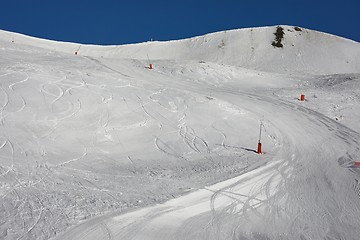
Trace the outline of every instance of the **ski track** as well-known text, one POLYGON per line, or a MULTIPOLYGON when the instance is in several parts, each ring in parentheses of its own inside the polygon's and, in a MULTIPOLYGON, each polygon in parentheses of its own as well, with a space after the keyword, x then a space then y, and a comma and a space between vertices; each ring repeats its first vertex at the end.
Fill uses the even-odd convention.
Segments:
MULTIPOLYGON (((0 88, 4 94, 4 105, 1 107, 0 112, 1 113, 0 122, 1 125, 4 125, 4 119, 10 115, 8 114, 19 113, 24 110, 26 106, 26 102, 24 98, 19 94, 18 94, 22 102, 22 105, 18 110, 9 112, 9 113, 4 115, 4 111, 7 106, 10 104, 9 95, 1 85, 0 84, 0 88)), ((27 77, 24 80, 14 83, 8 86, 9 89, 13 92, 14 92, 14 86, 17 84, 23 83, 27 81, 28 81, 29 77, 26 73, 27 77)))
POLYGON ((79 84, 77 83, 80 83, 76 81, 72 81, 68 80, 69 84, 64 83, 60 84, 65 87, 67 87, 67 89, 65 91, 67 94, 72 95, 71 91, 75 89, 80 89, 84 87, 86 88, 90 88, 89 87, 86 82, 83 78, 83 76, 81 76, 81 79, 83 81, 79 84))
POLYGON ((84 158, 88 153, 86 148, 84 148, 84 154, 83 152, 82 156, 75 158, 72 159, 61 163, 54 166, 57 167, 64 166, 70 163, 78 161, 84 158))
POLYGON ((26 73, 26 78, 25 79, 18 82, 13 83, 8 86, 10 90, 11 89, 13 92, 14 90, 14 86, 18 84, 27 82, 29 79, 30 78, 28 74, 26 72, 25 75, 26 73))
POLYGON ((4 109, 5 109, 9 102, 9 98, 8 93, 4 90, 2 86, 0 84, 0 88, 1 90, 4 94, 4 103, 2 107, 1 108, 1 113, 2 113, 4 109))
POLYGON ((54 86, 57 86, 60 91, 60 94, 51 102, 49 106, 52 111, 54 111, 53 109, 53 105, 58 101, 64 96, 64 92, 62 88, 56 85, 54 86))
POLYGON ((0 149, 1 150, 7 145, 11 146, 10 147, 11 153, 11 166, 9 166, 7 171, 4 173, 0 174, 0 177, 4 177, 6 175, 11 171, 14 170, 15 157, 15 153, 14 148, 12 142, 7 139, 6 139, 5 143, 3 143, 0 149))
POLYGON ((113 239, 112 234, 108 227, 107 227, 106 223, 102 223, 101 225, 106 235, 108 240, 112 240, 113 239))
POLYGON ((178 134, 182 139, 184 144, 191 150, 195 152, 201 152, 191 143, 190 143, 191 141, 187 135, 188 135, 188 126, 184 123, 179 127, 178 134))
POLYGON ((132 77, 119 71, 112 68, 104 64, 100 61, 94 58, 87 56, 83 56, 86 58, 92 61, 97 65, 99 65, 103 67, 104 68, 116 73, 117 74, 121 75, 123 77, 129 78, 131 79, 132 77))
MULTIPOLYGON (((82 104, 80 100, 81 99, 77 99, 78 106, 77 107, 72 113, 68 115, 61 118, 47 119, 45 120, 47 121, 56 123, 54 124, 57 125, 58 125, 58 123, 64 120, 71 118, 75 116, 80 112, 82 108, 82 104)), ((53 131, 52 129, 51 131, 53 131)))
POLYGON ((17 240, 18 240, 22 239, 34 229, 39 222, 43 214, 44 209, 42 208, 41 208, 35 222, 24 234, 17 238, 17 240))
POLYGON ((197 152, 202 153, 202 150, 201 152, 200 147, 202 147, 206 149, 206 153, 210 153, 210 149, 208 143, 202 138, 197 135, 194 129, 191 128, 194 136, 193 135, 192 144, 193 145, 197 152), (198 147, 197 139, 198 140, 200 141, 200 146, 198 147))
POLYGON ((226 147, 225 142, 227 138, 226 134, 218 129, 214 126, 214 122, 211 126, 212 128, 221 134, 223 139, 220 145, 222 148, 227 149, 227 145, 226 147))
MULTIPOLYGON (((192 150, 196 152, 201 153, 200 152, 193 143, 193 141, 187 137, 187 127, 184 122, 185 128, 185 133, 182 133, 183 125, 180 125, 180 127, 176 126, 170 122, 167 118, 163 116, 159 113, 156 114, 156 117, 148 111, 145 107, 145 105, 142 100, 139 96, 137 96, 141 105, 141 107, 146 115, 163 126, 165 124, 171 128, 173 129, 177 129, 177 133, 182 137, 184 143, 192 150)), ((160 135, 155 137, 154 142, 156 149, 166 154, 183 160, 187 160, 184 156, 184 155, 179 154, 167 144, 163 141, 160 139, 160 135), (167 148, 166 149, 160 146, 159 141, 163 146, 167 148)), ((174 131, 170 131, 165 134, 170 134, 174 133, 174 131)))
POLYGON ((155 143, 156 149, 157 149, 161 152, 165 154, 176 158, 179 159, 187 161, 187 159, 183 156, 179 154, 172 148, 166 143, 158 138, 161 136, 156 136, 154 140, 154 145, 155 143), (160 142, 165 148, 161 147, 159 143, 160 142))

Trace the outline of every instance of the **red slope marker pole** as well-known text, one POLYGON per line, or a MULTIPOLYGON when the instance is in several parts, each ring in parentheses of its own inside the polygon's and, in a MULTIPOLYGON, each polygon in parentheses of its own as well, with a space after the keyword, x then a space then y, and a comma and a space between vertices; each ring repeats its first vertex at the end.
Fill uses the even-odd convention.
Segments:
POLYGON ((262 146, 261 142, 258 142, 258 146, 257 151, 258 154, 262 154, 262 146))

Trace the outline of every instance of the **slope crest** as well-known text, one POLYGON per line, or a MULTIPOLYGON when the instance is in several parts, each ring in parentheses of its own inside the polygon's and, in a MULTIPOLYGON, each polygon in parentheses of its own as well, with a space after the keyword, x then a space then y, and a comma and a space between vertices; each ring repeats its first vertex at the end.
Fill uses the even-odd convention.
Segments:
POLYGON ((34 46, 49 50, 65 52, 71 54, 77 53, 81 55, 96 57, 138 59, 165 60, 171 59, 176 60, 186 60, 207 61, 222 64, 242 67, 264 71, 277 72, 293 72, 317 74, 360 73, 360 44, 354 41, 328 34, 303 28, 290 26, 269 26, 271 27, 249 28, 219 32, 187 39, 161 42, 155 41, 133 44, 113 46, 105 46, 85 45, 74 43, 68 43, 44 40, 4 31, 0 31, 0 42, 14 41, 14 44, 20 44, 34 46), (276 33, 280 27, 284 33, 277 47, 275 44, 277 40, 276 33))

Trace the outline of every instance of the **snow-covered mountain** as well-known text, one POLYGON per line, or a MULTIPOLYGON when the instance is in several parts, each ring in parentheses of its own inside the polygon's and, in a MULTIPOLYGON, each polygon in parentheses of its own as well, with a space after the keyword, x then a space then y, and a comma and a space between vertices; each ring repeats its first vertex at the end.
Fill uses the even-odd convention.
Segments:
POLYGON ((130 45, 112 46, 96 46, 57 42, 33 38, 8 32, 0 32, 1 40, 13 40, 20 44, 41 47, 45 49, 70 53, 77 52, 85 56, 114 58, 139 59, 164 60, 174 59, 181 60, 191 60, 206 61, 229 65, 238 66, 264 71, 279 72, 295 72, 321 74, 335 74, 352 72, 356 73, 360 72, 360 52, 359 43, 333 35, 298 27, 284 26, 267 27, 242 29, 220 32, 183 40, 160 42, 148 42, 130 45), (275 33, 279 27, 283 30, 283 35, 281 41, 283 47, 276 47, 271 44, 277 39, 275 33))
POLYGON ((276 239, 293 240, 316 239, 358 239, 360 232, 359 168, 355 166, 360 152, 360 43, 319 32, 293 26, 274 26, 221 32, 182 40, 115 46, 99 46, 49 41, 0 30, 0 239, 249 239, 276 239), (265 154, 257 154, 257 144, 260 139, 265 154), (300 101, 299 94, 305 94, 307 101, 300 101))

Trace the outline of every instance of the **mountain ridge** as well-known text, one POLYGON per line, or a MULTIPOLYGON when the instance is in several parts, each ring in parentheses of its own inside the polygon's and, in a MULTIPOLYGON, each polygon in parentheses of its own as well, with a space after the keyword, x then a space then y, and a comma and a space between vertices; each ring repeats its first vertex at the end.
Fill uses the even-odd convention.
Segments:
POLYGON ((95 45, 85 45, 76 43, 60 42, 41 39, 4 31, 0 31, 0 38, 2 42, 11 41, 15 43, 43 48, 47 50, 56 51, 72 54, 77 54, 85 56, 128 59, 138 59, 154 61, 159 60, 192 60, 213 62, 221 64, 243 67, 256 70, 272 72, 291 72, 317 74, 356 73, 360 73, 360 44, 352 40, 330 34, 298 27, 281 25, 275 26, 228 30, 180 40, 162 41, 152 41, 134 44, 101 46, 95 45), (282 47, 273 46, 276 39, 276 32, 278 28, 283 28, 282 47))

